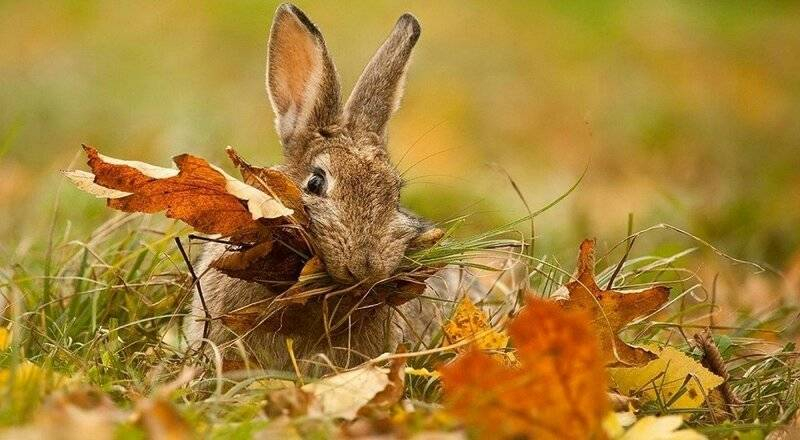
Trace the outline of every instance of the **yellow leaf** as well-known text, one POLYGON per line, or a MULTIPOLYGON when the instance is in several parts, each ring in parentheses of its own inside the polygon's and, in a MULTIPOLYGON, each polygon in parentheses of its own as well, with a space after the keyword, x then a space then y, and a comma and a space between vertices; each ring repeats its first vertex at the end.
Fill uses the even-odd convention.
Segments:
MULTIPOLYGON (((450 321, 443 326, 443 331, 449 343, 454 344, 469 338, 476 338, 472 344, 479 349, 488 350, 496 350, 506 348, 509 338, 505 332, 495 330, 491 326, 486 313, 476 307, 472 301, 465 297, 458 304, 454 314, 450 321)), ((459 351, 465 351, 468 347, 464 347, 459 351)))
POLYGON ((612 386, 624 395, 641 397, 647 400, 660 400, 671 408, 699 408, 703 403, 708 393, 723 382, 722 378, 712 373, 692 358, 673 348, 668 347, 655 354, 659 357, 640 367, 626 368, 608 368, 612 386), (679 392, 683 394, 676 397, 679 392))
POLYGON ((0 327, 0 350, 4 350, 8 348, 10 346, 11 342, 11 334, 8 328, 2 327, 0 327))
POLYGON ((29 361, 25 360, 14 367, 0 370, 0 395, 7 395, 14 399, 22 399, 29 395, 38 395, 43 394, 46 390, 54 388, 64 383, 66 379, 62 375, 43 368, 29 361))
POLYGON ((408 375, 422 377, 427 377, 434 378, 438 379, 440 377, 440 373, 437 371, 431 371, 426 368, 419 368, 405 367, 405 374, 408 375))
POLYGON ((650 416, 644 417, 638 421, 632 426, 620 437, 615 437, 620 440, 706 440, 705 436, 691 429, 678 429, 683 423, 682 417, 677 415, 671 415, 662 417, 650 416))

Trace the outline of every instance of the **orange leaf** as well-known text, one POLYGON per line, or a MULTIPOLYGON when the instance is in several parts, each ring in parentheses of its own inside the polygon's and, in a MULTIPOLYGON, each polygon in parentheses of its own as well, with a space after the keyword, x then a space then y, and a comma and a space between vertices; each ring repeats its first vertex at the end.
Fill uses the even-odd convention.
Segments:
POLYGON ((564 308, 585 310, 591 314, 594 326, 602 345, 605 361, 610 364, 641 365, 655 358, 654 354, 642 349, 628 345, 619 338, 618 334, 622 328, 635 318, 652 313, 665 304, 669 296, 669 287, 657 286, 641 291, 624 293, 611 290, 604 290, 597 286, 594 275, 594 240, 587 239, 581 243, 575 280, 565 285, 569 293, 569 299, 563 302, 564 308))
POLYGON ((601 420, 609 409, 605 385, 605 371, 598 341, 584 312, 565 310, 552 302, 529 297, 527 305, 510 325, 509 332, 517 349, 521 367, 512 367, 476 349, 458 357, 455 361, 441 369, 446 408, 482 438, 584 439, 589 438, 602 438, 601 420))
POLYGON ((293 217, 299 224, 304 226, 308 225, 308 220, 302 200, 302 190, 285 174, 275 169, 269 168, 255 167, 247 162, 231 147, 227 147, 226 152, 233 163, 239 170, 245 183, 261 190, 279 199, 288 207, 294 211, 293 217))
POLYGON ((200 232, 228 236, 242 236, 258 233, 264 227, 257 221, 258 217, 275 218, 292 212, 275 199, 226 175, 203 159, 185 154, 173 158, 178 170, 157 167, 133 161, 123 161, 100 155, 93 147, 84 146, 88 159, 88 163, 94 174, 94 182, 102 187, 132 193, 128 196, 108 199, 108 206, 122 211, 151 213, 165 211, 168 217, 182 220, 200 232))

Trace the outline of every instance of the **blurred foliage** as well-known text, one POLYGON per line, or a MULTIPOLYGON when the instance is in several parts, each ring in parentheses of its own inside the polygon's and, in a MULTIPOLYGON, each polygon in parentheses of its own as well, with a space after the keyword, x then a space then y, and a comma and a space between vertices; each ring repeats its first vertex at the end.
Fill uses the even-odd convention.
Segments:
MULTIPOLYGON (((520 216, 524 210, 501 168, 511 174, 532 207, 542 206, 565 191, 589 164, 589 173, 576 193, 538 221, 539 248, 568 255, 579 236, 596 236, 612 241, 622 238, 631 212, 638 228, 665 221, 692 231, 736 255, 782 266, 800 246, 800 6, 795 2, 640 2, 416 1, 399 3, 386 0, 366 2, 297 2, 323 30, 347 91, 402 11, 412 11, 424 26, 411 69, 404 102, 391 127, 391 151, 410 181, 404 195, 408 206, 438 221, 469 213, 473 231, 520 216)), ((225 164, 224 147, 232 144, 251 160, 271 165, 281 158, 264 89, 264 62, 268 27, 277 3, 266 1, 167 1, 155 2, 113 1, 0 1, 0 225, 0 254, 24 255, 29 248, 44 244, 58 198, 57 232, 70 220, 74 229, 89 231, 109 215, 102 204, 66 186, 56 170, 80 165, 79 144, 96 144, 110 155, 167 164, 171 155, 189 151, 225 164)), ((681 241, 671 235, 662 241, 681 241)))

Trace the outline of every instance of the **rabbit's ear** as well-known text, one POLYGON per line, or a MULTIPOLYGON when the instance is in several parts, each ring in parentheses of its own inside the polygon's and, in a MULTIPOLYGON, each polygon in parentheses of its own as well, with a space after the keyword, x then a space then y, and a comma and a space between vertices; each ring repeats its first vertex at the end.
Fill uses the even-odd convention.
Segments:
POLYGON ((334 66, 329 56, 321 33, 302 11, 290 4, 283 4, 278 8, 271 28, 267 65, 267 87, 271 103, 276 116, 276 129, 285 148, 289 149, 293 141, 320 128, 337 122, 341 111, 339 84, 334 66))
POLYGON ((345 108, 345 120, 351 129, 371 132, 381 137, 385 136, 385 128, 391 114, 398 108, 405 78, 405 73, 412 50, 420 35, 420 25, 416 18, 410 14, 404 14, 399 19, 390 35, 368 64, 357 82, 345 108))

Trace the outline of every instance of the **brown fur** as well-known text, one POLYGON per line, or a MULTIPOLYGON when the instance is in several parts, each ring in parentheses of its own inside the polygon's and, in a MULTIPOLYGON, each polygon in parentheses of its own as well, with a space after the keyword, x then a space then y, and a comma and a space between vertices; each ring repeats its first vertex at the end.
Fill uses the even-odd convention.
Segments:
MULTIPOLYGON (((417 20, 409 14, 402 15, 388 38, 366 67, 343 110, 341 104, 338 78, 321 34, 305 15, 294 6, 286 4, 278 7, 271 31, 267 69, 267 86, 276 117, 276 128, 283 144, 285 163, 279 167, 303 188, 314 170, 322 170, 326 177, 327 191, 319 196, 307 192, 303 198, 311 220, 309 229, 318 251, 332 277, 343 283, 374 282, 389 276, 399 265, 410 241, 428 227, 424 222, 402 210, 399 205, 401 179, 388 157, 386 146, 386 125, 391 114, 397 109, 409 56, 421 32, 417 20)), ((295 355, 306 360, 321 352, 338 365, 359 362, 394 348, 399 342, 420 334, 434 320, 431 306, 417 299, 395 311, 385 306, 375 307, 355 315, 344 329, 326 333, 322 324, 325 306, 320 302, 311 302, 302 309, 286 313, 287 324, 276 331, 258 328, 243 337, 233 334, 216 320, 211 323, 209 338, 214 344, 225 345, 240 340, 265 368, 286 368, 290 365, 285 338, 293 338, 295 355)), ((208 245, 197 269, 205 274, 201 281, 211 315, 217 316, 273 295, 266 286, 228 277, 208 267, 208 263, 225 251, 222 245, 208 245)), ((202 324, 194 321, 189 328, 190 337, 196 342, 202 334, 202 324)), ((198 297, 194 298, 193 315, 204 316, 198 297)))

